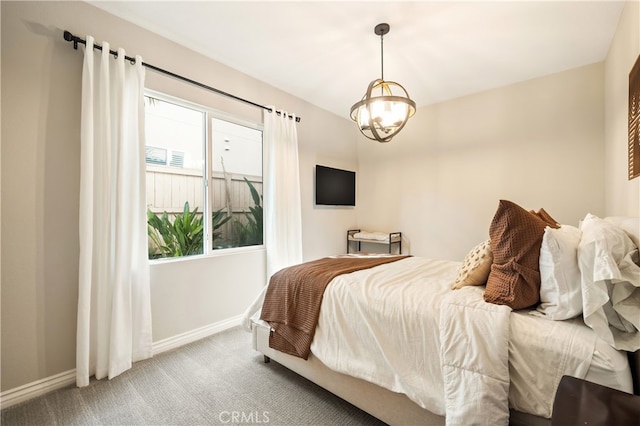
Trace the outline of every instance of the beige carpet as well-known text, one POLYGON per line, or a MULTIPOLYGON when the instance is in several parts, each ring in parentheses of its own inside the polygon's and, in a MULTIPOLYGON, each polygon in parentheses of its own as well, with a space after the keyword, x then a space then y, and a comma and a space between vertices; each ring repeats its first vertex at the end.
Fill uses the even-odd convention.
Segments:
POLYGON ((18 425, 236 425, 240 424, 287 425, 384 425, 381 422, 273 361, 265 365, 262 355, 251 349, 251 335, 238 327, 135 364, 134 368, 111 380, 92 381, 86 389, 72 387, 55 391, 1 411, 2 426, 18 425))

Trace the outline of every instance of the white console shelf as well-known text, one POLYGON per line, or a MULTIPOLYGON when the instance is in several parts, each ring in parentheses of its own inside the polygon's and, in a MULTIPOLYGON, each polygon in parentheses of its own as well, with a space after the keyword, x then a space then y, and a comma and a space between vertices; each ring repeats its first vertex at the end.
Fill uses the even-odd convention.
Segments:
POLYGON ((397 254, 402 254, 402 237, 401 232, 382 233, 380 232, 369 232, 358 229, 352 229, 347 231, 347 253, 351 253, 352 245, 356 247, 356 252, 361 252, 361 243, 384 245, 387 246, 388 253, 392 253, 394 245, 398 245, 397 254), (365 236, 368 234, 382 237, 384 234, 384 239, 380 238, 362 238, 361 235, 365 236))

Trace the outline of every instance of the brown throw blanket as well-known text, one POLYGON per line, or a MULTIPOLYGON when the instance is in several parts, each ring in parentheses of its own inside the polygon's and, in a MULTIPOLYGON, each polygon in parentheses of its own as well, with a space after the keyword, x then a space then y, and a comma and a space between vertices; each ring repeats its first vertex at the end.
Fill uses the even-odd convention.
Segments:
POLYGON ((406 254, 397 256, 365 257, 355 257, 351 256, 323 258, 282 269, 271 277, 261 312, 261 319, 269 323, 272 329, 269 340, 269 347, 307 360, 310 353, 310 348, 318 320, 322 300, 325 289, 331 280, 339 275, 373 267, 406 258, 406 254))

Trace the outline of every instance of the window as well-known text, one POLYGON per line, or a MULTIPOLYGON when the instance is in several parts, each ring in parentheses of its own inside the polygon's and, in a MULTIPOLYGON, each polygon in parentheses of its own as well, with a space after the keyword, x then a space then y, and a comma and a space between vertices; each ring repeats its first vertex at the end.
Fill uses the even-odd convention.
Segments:
POLYGON ((225 249, 263 244, 262 183, 262 132, 260 124, 244 122, 209 109, 154 93, 148 92, 145 99, 146 141, 147 210, 150 259, 195 255, 225 249))
POLYGON ((167 150, 165 149, 146 145, 145 150, 145 157, 146 163, 155 164, 165 165, 167 158, 167 150))
POLYGON ((263 244, 262 174, 262 131, 255 128, 244 126, 213 117, 210 122, 212 133, 212 175, 213 225, 212 240, 214 249, 263 244))

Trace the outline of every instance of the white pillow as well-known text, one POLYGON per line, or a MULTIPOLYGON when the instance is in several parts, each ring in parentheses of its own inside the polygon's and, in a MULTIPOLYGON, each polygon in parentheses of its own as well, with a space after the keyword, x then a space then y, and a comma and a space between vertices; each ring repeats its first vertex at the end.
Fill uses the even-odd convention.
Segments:
POLYGON ((581 278, 577 253, 582 233, 578 228, 568 225, 562 225, 557 230, 546 226, 540 251, 539 263, 541 283, 540 294, 541 304, 536 308, 546 318, 553 320, 563 320, 575 317, 582 312, 582 299, 581 278))
POLYGON ((452 289, 459 289, 465 286, 474 285, 485 285, 488 278, 493 260, 493 254, 490 245, 490 240, 486 240, 476 246, 466 255, 460 268, 452 289))
POLYGON ((616 225, 622 229, 629 236, 636 246, 636 247, 640 248, 640 217, 624 216, 612 216, 603 218, 607 221, 616 225))
POLYGON ((615 348, 621 350, 634 351, 640 349, 640 277, 640 267, 636 263, 638 259, 638 249, 628 235, 616 225, 588 213, 580 227, 582 236, 578 249, 578 256, 581 279, 583 303, 583 313, 585 324, 592 328, 599 337, 615 348))

